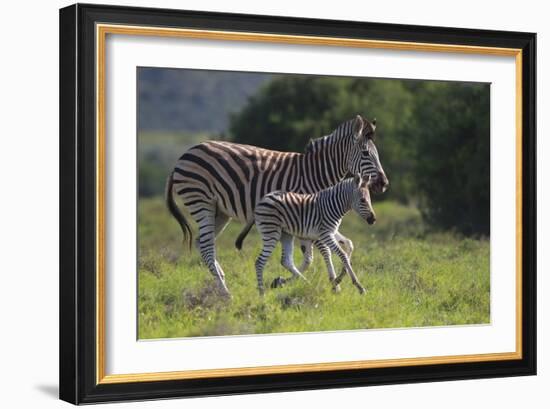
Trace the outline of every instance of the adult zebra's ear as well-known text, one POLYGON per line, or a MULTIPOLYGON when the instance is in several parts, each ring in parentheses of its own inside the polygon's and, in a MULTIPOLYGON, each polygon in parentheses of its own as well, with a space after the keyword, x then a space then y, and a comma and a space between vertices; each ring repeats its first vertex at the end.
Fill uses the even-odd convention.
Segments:
POLYGON ((314 141, 311 137, 308 142, 304 151, 306 153, 311 153, 313 151, 313 147, 314 141))
POLYGON ((357 115, 355 119, 354 118, 353 129, 353 133, 356 140, 361 137, 363 132, 362 133, 365 123, 365 122, 361 115, 357 115))
POLYGON ((356 115, 353 125, 353 139, 361 151, 367 150, 367 139, 365 129, 367 125, 367 120, 360 115, 356 115))
POLYGON ((368 139, 374 140, 375 138, 376 124, 376 119, 371 120, 373 121, 365 121, 365 124, 363 132, 365 134, 365 138, 368 139))

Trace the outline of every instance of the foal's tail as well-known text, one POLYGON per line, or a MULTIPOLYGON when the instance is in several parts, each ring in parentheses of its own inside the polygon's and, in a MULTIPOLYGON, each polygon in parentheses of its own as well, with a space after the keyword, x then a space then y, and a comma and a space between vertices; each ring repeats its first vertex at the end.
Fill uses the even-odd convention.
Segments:
POLYGON ((178 222, 182 230, 183 236, 183 243, 188 242, 189 250, 193 249, 192 248, 192 242, 193 236, 192 231, 187 221, 174 200, 173 187, 174 182, 173 177, 173 171, 168 177, 166 185, 165 194, 165 198, 166 204, 168 209, 172 215, 178 222))
POLYGON ((254 224, 254 219, 252 219, 252 220, 248 222, 237 238, 235 242, 235 246, 239 251, 240 249, 241 251, 243 242, 246 237, 254 224))

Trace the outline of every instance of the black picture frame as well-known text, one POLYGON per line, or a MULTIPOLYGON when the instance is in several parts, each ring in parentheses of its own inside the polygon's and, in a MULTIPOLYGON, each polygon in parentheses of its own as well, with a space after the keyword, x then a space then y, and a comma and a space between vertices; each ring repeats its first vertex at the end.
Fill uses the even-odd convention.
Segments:
POLYGON ((535 155, 536 109, 536 34, 529 33, 357 22, 158 9, 77 4, 60 10, 60 336, 60 399, 76 404, 115 401, 316 389, 526 375, 536 375, 536 159, 535 155), (441 44, 513 48, 522 49, 522 136, 522 176, 523 180, 522 215, 522 358, 515 360, 394 367, 313 372, 107 384, 98 384, 96 378, 97 365, 96 346, 96 183, 96 122, 95 23, 106 23, 166 27, 172 27, 309 36, 318 36, 441 44))

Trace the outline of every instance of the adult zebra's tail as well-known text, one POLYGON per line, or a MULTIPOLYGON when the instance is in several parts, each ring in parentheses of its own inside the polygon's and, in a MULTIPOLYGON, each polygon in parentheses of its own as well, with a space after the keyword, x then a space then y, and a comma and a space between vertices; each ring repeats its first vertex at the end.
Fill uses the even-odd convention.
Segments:
POLYGON ((188 241, 190 251, 192 247, 192 242, 193 236, 192 231, 188 223, 178 207, 174 199, 173 190, 173 171, 168 177, 166 185, 165 196, 166 204, 169 210, 172 215, 178 222, 182 230, 183 236, 183 242, 188 241))
POLYGON ((254 224, 254 219, 252 219, 252 220, 248 222, 237 238, 235 242, 235 246, 239 251, 240 249, 241 251, 243 242, 246 237, 254 224))

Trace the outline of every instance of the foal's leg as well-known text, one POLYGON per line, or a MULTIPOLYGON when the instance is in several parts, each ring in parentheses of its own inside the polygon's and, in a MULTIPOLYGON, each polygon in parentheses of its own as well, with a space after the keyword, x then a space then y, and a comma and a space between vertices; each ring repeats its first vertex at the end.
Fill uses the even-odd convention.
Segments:
POLYGON ((288 282, 297 278, 301 278, 307 281, 307 280, 300 272, 296 267, 294 263, 293 257, 293 253, 294 237, 287 233, 283 232, 281 236, 282 252, 281 263, 286 269, 292 273, 291 278, 278 280, 282 283, 288 282))
POLYGON ((353 242, 338 231, 335 232, 334 238, 346 253, 351 260, 351 255, 354 249, 354 247, 353 242))
POLYGON ((223 295, 230 296, 230 293, 226 285, 224 277, 224 273, 216 259, 215 241, 216 227, 216 212, 215 203, 209 206, 205 206, 199 211, 195 213, 194 217, 198 224, 199 229, 198 236, 196 243, 197 248, 209 270, 216 280, 219 288, 223 295))
POLYGON ((298 269, 299 271, 303 273, 309 268, 313 261, 313 244, 311 240, 305 240, 301 239, 300 242, 300 248, 302 252, 303 256, 303 260, 302 263, 298 269))
POLYGON ((273 231, 268 234, 266 234, 259 229, 262 238, 263 246, 262 250, 255 263, 256 272, 258 288, 260 295, 264 295, 263 271, 265 266, 275 247, 280 238, 281 232, 279 231, 273 231))
POLYGON ((329 247, 318 240, 314 242, 314 243, 317 248, 320 252, 325 262, 327 268, 329 279, 333 287, 333 291, 338 292, 340 291, 340 287, 338 282, 336 281, 336 277, 329 247))
POLYGON ((358 289, 361 294, 364 294, 366 291, 359 281, 351 266, 349 259, 345 252, 342 249, 336 240, 334 236, 330 236, 324 240, 324 244, 328 245, 331 250, 338 255, 344 265, 345 268, 353 283, 358 289))
MULTIPOLYGON (((334 234, 335 239, 345 252, 346 253, 351 265, 351 258, 354 247, 353 242, 338 231, 334 234)), ((345 265, 341 267, 343 268, 337 278, 338 284, 342 280, 346 273, 345 265)))

